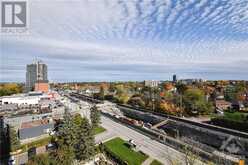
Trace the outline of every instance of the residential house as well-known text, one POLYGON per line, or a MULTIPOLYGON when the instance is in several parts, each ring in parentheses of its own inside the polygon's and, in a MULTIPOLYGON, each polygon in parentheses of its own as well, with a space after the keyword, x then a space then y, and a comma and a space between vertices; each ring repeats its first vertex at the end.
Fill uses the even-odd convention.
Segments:
POLYGON ((216 109, 222 110, 226 110, 232 107, 231 106, 232 104, 230 102, 223 100, 215 100, 215 105, 216 109))

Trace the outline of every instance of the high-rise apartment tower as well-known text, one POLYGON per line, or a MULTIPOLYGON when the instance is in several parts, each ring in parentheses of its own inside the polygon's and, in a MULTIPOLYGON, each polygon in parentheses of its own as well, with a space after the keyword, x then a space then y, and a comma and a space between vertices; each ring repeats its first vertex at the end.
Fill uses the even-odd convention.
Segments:
POLYGON ((34 63, 30 64, 27 65, 26 70, 26 91, 28 92, 34 90, 36 82, 37 83, 48 83, 47 72, 47 65, 45 64, 41 61, 35 61, 34 63))

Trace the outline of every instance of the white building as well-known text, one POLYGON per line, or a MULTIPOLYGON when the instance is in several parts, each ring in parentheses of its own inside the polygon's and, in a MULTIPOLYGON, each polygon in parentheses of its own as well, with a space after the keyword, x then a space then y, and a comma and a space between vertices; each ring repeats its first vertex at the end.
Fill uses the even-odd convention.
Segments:
POLYGON ((27 94, 22 94, 9 96, 5 96, 0 98, 0 104, 14 104, 21 105, 26 104, 31 105, 38 104, 41 99, 45 99, 49 97, 48 96, 43 94, 39 95, 41 94, 34 95, 33 92, 31 95, 27 94))
POLYGON ((159 81, 153 80, 145 80, 144 84, 146 85, 144 86, 151 87, 158 87, 159 83, 159 81))

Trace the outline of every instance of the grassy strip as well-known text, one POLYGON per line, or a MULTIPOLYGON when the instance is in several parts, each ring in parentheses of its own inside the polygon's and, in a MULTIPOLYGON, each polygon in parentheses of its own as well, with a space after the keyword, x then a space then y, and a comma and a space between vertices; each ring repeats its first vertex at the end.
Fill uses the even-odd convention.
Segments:
POLYGON ((149 165, 164 165, 162 163, 157 160, 153 160, 151 164, 149 165))
POLYGON ((223 118, 226 119, 235 121, 240 122, 248 122, 248 117, 247 119, 248 113, 234 112, 235 113, 225 112, 223 118))
POLYGON ((50 137, 43 138, 39 140, 31 142, 32 143, 29 143, 21 145, 21 149, 24 151, 28 151, 27 150, 33 147, 38 147, 46 145, 51 142, 52 137, 48 136, 50 137))
POLYGON ((105 131, 106 131, 106 129, 100 126, 98 127, 97 127, 93 130, 94 134, 95 135, 99 134, 105 131))
POLYGON ((116 157, 117 157, 123 161, 126 162, 131 165, 141 165, 148 157, 147 155, 141 152, 137 152, 133 150, 128 147, 125 141, 120 138, 116 138, 104 143, 104 145, 111 153, 112 154, 116 157))

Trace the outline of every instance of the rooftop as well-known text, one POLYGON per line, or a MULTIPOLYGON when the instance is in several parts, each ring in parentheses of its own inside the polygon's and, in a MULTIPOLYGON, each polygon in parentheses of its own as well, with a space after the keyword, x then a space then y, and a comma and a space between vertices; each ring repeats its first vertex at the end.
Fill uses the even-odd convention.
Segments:
POLYGON ((223 100, 217 100, 216 99, 215 104, 232 104, 230 102, 223 100))
POLYGON ((44 120, 38 120, 27 122, 22 123, 21 125, 21 129, 29 128, 34 127, 36 127, 42 125, 46 125, 52 123, 52 122, 47 119, 42 119, 44 120))

